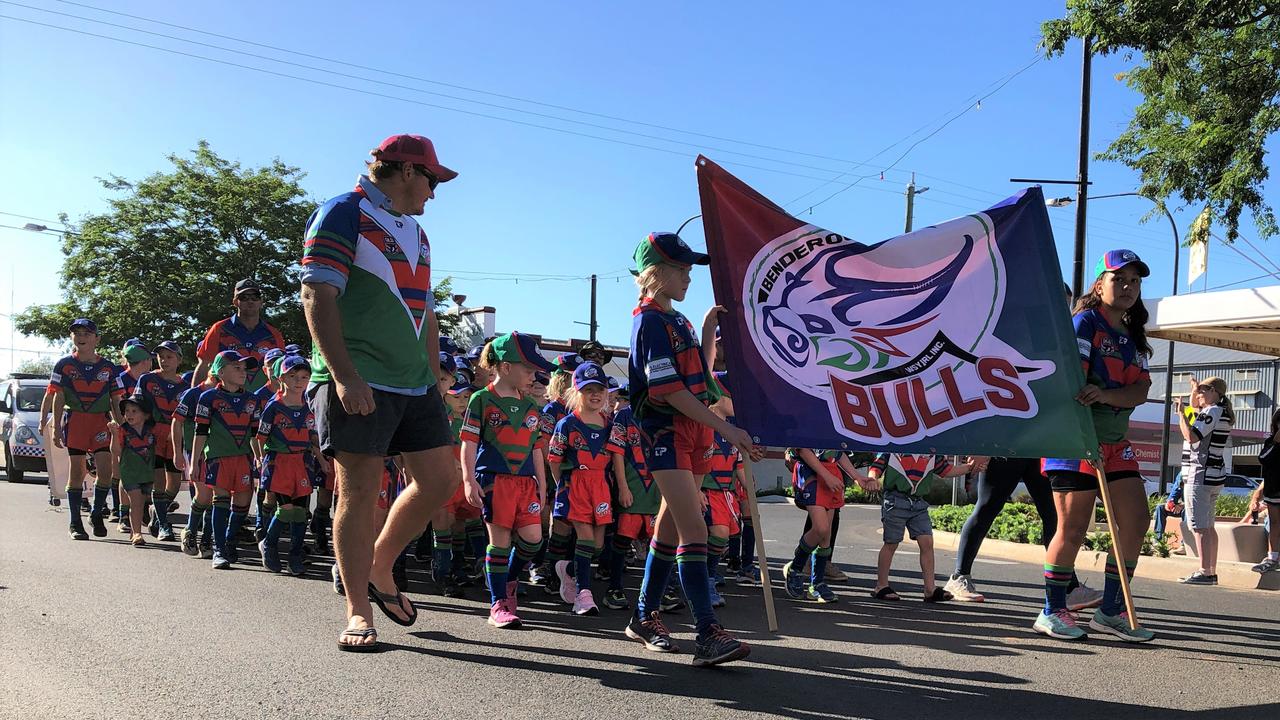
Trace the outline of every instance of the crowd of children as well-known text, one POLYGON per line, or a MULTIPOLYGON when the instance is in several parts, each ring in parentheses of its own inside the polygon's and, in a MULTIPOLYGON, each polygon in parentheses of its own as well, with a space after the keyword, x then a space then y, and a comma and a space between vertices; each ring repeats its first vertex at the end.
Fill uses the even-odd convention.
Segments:
MULTIPOLYGON (((716 339, 706 345, 674 304, 684 299, 692 266, 708 262, 672 233, 653 233, 633 254, 641 299, 635 310, 627 384, 605 372, 611 355, 597 342, 547 361, 533 337, 514 331, 466 351, 442 336, 438 378, 455 437, 458 489, 396 563, 396 584, 405 589, 407 560, 429 565, 439 592, 454 598, 483 577, 493 627, 518 627, 523 575, 580 615, 599 614, 591 581, 607 582, 601 605, 631 614, 625 634, 657 652, 677 649, 660 615, 688 604, 698 627, 694 664, 710 665, 746 657, 750 649, 723 629, 716 616, 726 575, 744 585, 756 581, 756 539, 743 460, 764 453, 734 422, 733 387, 725 368, 718 327, 724 307, 709 310, 700 335, 716 339), (633 559, 644 567, 635 609, 624 592, 625 571, 633 559)), ((178 540, 170 520, 184 478, 192 496, 180 548, 222 570, 236 565, 248 515, 256 503, 254 535, 264 568, 302 576, 307 556, 328 553, 327 522, 335 491, 331 462, 320 451, 306 393, 312 367, 296 345, 199 348, 200 374, 179 375, 183 349, 170 340, 153 348, 131 339, 121 350, 123 369, 99 354, 96 324, 83 317, 69 327, 74 353, 56 363, 43 413, 53 412, 53 441, 72 455, 68 494, 70 536, 85 541, 81 503, 88 505, 93 536, 104 537, 109 518, 138 546, 145 546, 144 529, 162 543, 178 540), (91 502, 85 496, 85 479, 96 470, 91 502), (288 556, 281 559, 280 539, 288 538, 288 556)), ((883 536, 873 597, 890 602, 901 598, 887 580, 894 552, 906 533, 919 544, 926 603, 950 600, 953 594, 935 585, 927 493, 932 480, 984 470, 988 458, 974 457, 954 464, 939 456, 881 453, 864 475, 844 452, 818 448, 789 448, 795 504, 807 514, 806 526, 783 573, 786 594, 822 604, 838 601, 827 580, 846 483, 883 491, 883 536)), ((1146 505, 1126 437, 1128 409, 1145 399, 1147 347, 1138 287, 1147 267, 1130 251, 1112 251, 1099 263, 1096 282, 1077 308, 1076 329, 1088 383, 1076 400, 1092 407, 1125 546, 1125 571, 1133 573, 1146 505)), ((1060 529, 1049 546, 1045 567, 1046 602, 1034 628, 1055 638, 1083 637, 1064 599, 1083 528, 1091 517, 1098 482, 1089 464, 1051 458, 1042 465, 1054 489, 1060 529)), ((1121 563, 1108 563, 1106 589, 1091 627, 1139 642, 1152 633, 1128 624, 1116 581, 1121 563)), ((383 518, 403 483, 398 460, 387 457, 379 505, 383 518)), ((1207 437, 1210 418, 1187 430, 1207 437)), ((344 592, 335 565, 335 589, 344 592)))

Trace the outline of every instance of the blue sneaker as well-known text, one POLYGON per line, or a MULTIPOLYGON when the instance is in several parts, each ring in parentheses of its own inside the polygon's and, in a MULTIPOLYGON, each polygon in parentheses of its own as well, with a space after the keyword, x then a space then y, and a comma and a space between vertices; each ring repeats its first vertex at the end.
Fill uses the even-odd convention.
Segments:
POLYGON ((282 565, 277 547, 269 546, 265 539, 257 543, 261 556, 263 566, 270 571, 278 573, 282 571, 282 565))
POLYGON ((752 565, 744 566, 735 574, 734 578, 735 584, 746 586, 756 585, 759 581, 759 570, 754 564, 752 565))
POLYGON ((709 595, 712 607, 715 608, 720 608, 726 605, 725 601, 718 591, 714 580, 710 579, 708 580, 709 588, 709 595))
POLYGON ((1104 613, 1099 608, 1094 614, 1089 624, 1090 629, 1111 634, 1127 642, 1147 642, 1154 639, 1155 635, 1152 631, 1139 627, 1130 629, 1127 611, 1123 611, 1117 615, 1111 616, 1104 613))
POLYGON ((787 595, 793 599, 805 599, 805 577, 793 570, 793 562, 789 561, 784 565, 782 570, 785 580, 785 588, 787 595))
POLYGON ((718 569, 715 573, 711 578, 713 582, 715 587, 721 588, 726 586, 726 582, 725 578, 718 569))
POLYGON ((1053 638, 1065 640, 1079 640, 1087 637, 1087 633, 1077 625, 1075 615, 1067 609, 1061 609, 1050 614, 1040 613, 1033 625, 1033 629, 1038 633, 1046 635, 1053 638))
POLYGON ((212 556, 212 568, 216 570, 223 569, 227 569, 231 567, 231 562, 215 549, 212 556))
POLYGON ((807 599, 820 603, 827 604, 838 602, 838 597, 825 582, 814 585, 810 585, 807 589, 806 594, 807 599))

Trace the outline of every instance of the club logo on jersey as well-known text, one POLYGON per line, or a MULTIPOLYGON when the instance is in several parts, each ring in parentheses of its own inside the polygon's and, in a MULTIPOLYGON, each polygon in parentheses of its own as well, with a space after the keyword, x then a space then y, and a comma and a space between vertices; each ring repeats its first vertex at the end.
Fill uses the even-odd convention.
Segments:
POLYGON ((531 515, 535 515, 540 514, 542 506, 539 502, 534 501, 530 503, 527 509, 527 513, 531 515))
POLYGON ((99 382, 106 382, 110 380, 111 374, 109 370, 104 369, 97 374, 96 379, 99 382))
POLYGON ((523 423, 524 427, 531 430, 535 429, 539 426, 540 420, 538 416, 530 414, 524 419, 523 423))
POLYGON ((609 513, 610 507, 609 502, 601 502, 596 506, 595 511, 596 516, 603 516, 609 513))
POLYGON ((1004 306, 1008 272, 996 241, 993 223, 985 214, 974 214, 868 246, 808 224, 778 237, 760 249, 747 268, 742 299, 755 347, 774 372, 795 388, 826 403, 838 432, 865 443, 906 444, 989 416, 1033 417, 1039 408, 1028 384, 1055 371, 1055 363, 1028 359, 994 334, 1004 306))
POLYGON ((108 438, 108 432, 103 431, 96 434, 94 438, 95 442, 100 443, 107 442, 108 438))

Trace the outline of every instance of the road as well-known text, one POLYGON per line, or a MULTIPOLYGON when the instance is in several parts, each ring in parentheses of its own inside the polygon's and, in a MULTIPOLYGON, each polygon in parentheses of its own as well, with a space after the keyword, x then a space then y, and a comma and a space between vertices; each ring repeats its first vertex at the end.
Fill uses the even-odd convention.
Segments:
MULTIPOLYGON (((624 613, 604 610, 599 618, 576 618, 536 590, 522 604, 525 630, 499 632, 485 624, 487 606, 473 588, 468 599, 451 600, 432 593, 415 572, 412 596, 421 613, 416 627, 404 629, 385 621, 379 626, 386 651, 368 656, 338 653, 333 645, 342 624, 340 599, 329 589, 327 564, 315 562, 304 580, 271 574, 253 565, 219 573, 164 543, 133 549, 122 534, 77 543, 67 539, 65 513, 47 506, 44 486, 0 484, 0 673, 0 718, 166 717, 269 718, 474 718, 493 714, 561 718, 903 718, 1202 717, 1277 717, 1275 682, 1280 665, 1277 594, 1139 581, 1136 590, 1141 617, 1160 637, 1152 644, 1135 646, 1103 639, 1068 645, 1029 631, 1042 591, 1038 566, 980 559, 975 574, 989 602, 931 607, 922 605, 914 545, 902 545, 894 583, 907 597, 896 605, 870 599, 878 539, 877 507, 848 508, 834 558, 853 578, 834 607, 794 603, 778 592, 780 634, 766 632, 759 588, 728 588, 722 620, 755 647, 748 661, 712 670, 692 670, 689 655, 650 654, 623 637, 624 613)), ((804 520, 787 504, 767 504, 761 509, 776 576, 804 520)), ((686 647, 692 644, 687 612, 666 618, 686 647)), ((940 552, 939 570, 950 568, 953 556, 940 552)), ((631 598, 639 575, 630 571, 631 598)))

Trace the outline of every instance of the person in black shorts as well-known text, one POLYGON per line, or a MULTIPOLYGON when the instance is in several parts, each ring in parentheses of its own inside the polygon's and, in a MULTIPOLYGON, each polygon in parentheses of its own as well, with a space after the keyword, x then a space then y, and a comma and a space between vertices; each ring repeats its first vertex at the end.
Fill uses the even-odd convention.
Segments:
POLYGON ((1259 456, 1262 469, 1263 483, 1254 499, 1254 512, 1260 512, 1265 508, 1269 521, 1269 553, 1263 561, 1252 567, 1253 571, 1261 573, 1280 571, 1280 409, 1272 417, 1269 429, 1270 433, 1259 456))

